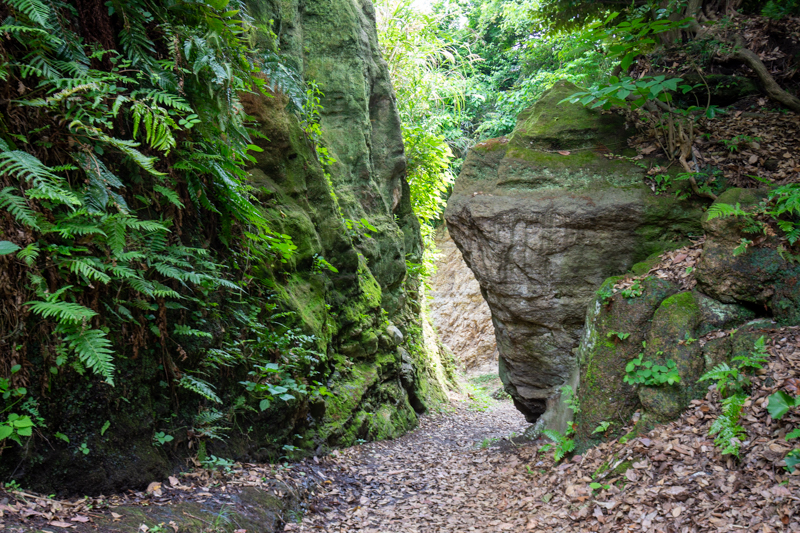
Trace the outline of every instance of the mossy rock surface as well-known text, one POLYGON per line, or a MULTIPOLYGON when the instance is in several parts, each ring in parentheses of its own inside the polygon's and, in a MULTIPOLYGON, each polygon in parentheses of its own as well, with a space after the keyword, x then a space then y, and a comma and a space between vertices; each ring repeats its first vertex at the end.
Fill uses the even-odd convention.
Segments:
POLYGON ((583 90, 570 82, 562 80, 558 82, 531 108, 524 111, 519 115, 511 140, 512 144, 528 149, 543 150, 565 150, 587 148, 596 148, 597 139, 601 138, 605 139, 607 147, 616 151, 623 149, 630 131, 626 126, 624 117, 615 113, 604 113, 597 109, 591 109, 585 106, 566 102, 560 103, 574 94, 583 90))
POLYGON ((303 489, 296 489, 286 485, 278 484, 268 491, 246 486, 239 492, 230 491, 229 496, 223 503, 212 500, 203 503, 186 501, 159 505, 140 506, 128 505, 114 508, 115 514, 122 515, 118 520, 105 516, 95 519, 95 530, 112 532, 129 533, 138 532, 143 525, 151 529, 159 525, 165 531, 173 531, 172 523, 182 533, 230 533, 243 529, 251 533, 276 533, 282 531, 286 522, 294 521, 297 517, 302 516, 301 501, 304 497, 303 489), (281 494, 280 498, 275 495, 281 494))
MULTIPOLYGON (((578 393, 580 411, 576 416, 578 449, 582 450, 606 436, 614 435, 625 424, 640 405, 636 387, 624 382, 626 364, 642 351, 642 342, 646 337, 649 323, 658 307, 665 299, 679 290, 675 285, 657 278, 647 278, 641 284, 643 291, 641 297, 625 298, 619 292, 607 300, 599 296, 588 308, 586 322, 586 330, 578 351, 580 370, 580 383, 578 393), (606 435, 592 433, 603 421, 612 423, 606 435)), ((599 290, 598 295, 608 291, 624 277, 612 277, 605 281, 599 290)))
MULTIPOLYGON (((784 259, 779 252, 780 238, 772 236, 757 245, 750 246, 742 253, 735 255, 734 251, 743 239, 753 240, 754 235, 744 231, 744 222, 740 217, 716 218, 709 220, 707 214, 702 220, 707 236, 696 272, 699 290, 722 302, 743 304, 757 308, 766 308, 781 323, 787 325, 800 324, 800 265, 784 259)), ((716 202, 739 206, 748 211, 767 197, 767 190, 731 189, 719 196, 716 202)))
POLYGON ((702 319, 699 307, 692 292, 686 291, 672 296, 663 301, 655 313, 648 337, 643 361, 663 366, 669 361, 675 361, 681 382, 673 385, 643 386, 639 389, 639 398, 646 412, 657 419, 664 421, 677 418, 698 392, 697 381, 704 371, 705 367, 700 345, 696 341, 696 335, 702 319))

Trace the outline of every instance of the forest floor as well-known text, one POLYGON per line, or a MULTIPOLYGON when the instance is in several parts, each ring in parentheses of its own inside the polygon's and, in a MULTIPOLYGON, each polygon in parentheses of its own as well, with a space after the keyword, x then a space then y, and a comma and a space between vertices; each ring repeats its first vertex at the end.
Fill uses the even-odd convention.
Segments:
POLYGON ((500 385, 496 376, 479 376, 464 383, 465 392, 447 409, 421 418, 419 428, 397 440, 367 443, 288 465, 238 464, 223 471, 211 472, 199 469, 152 483, 148 490, 109 497, 66 501, 7 490, 0 513, 4 531, 82 532, 111 531, 153 533, 159 532, 250 533, 265 531, 319 532, 410 533, 503 532, 721 532, 742 531, 766 533, 800 531, 800 469, 788 475, 781 460, 791 448, 783 437, 794 427, 800 426, 800 413, 793 413, 776 422, 767 415, 767 397, 779 389, 797 396, 800 383, 800 327, 767 330, 770 359, 760 374, 754 377, 750 400, 745 404, 741 421, 748 435, 738 459, 721 455, 707 431, 720 412, 720 398, 713 387, 704 399, 695 400, 681 418, 631 440, 615 439, 558 463, 544 440, 531 441, 522 436, 529 426, 503 394, 492 394, 500 385), (303 503, 283 512, 274 525, 250 521, 246 526, 240 521, 253 507, 244 496, 252 490, 303 503), (188 517, 200 519, 201 528, 185 528, 182 520, 188 517))
POLYGON ((509 402, 499 402, 477 411, 460 402, 453 413, 424 418, 418 430, 394 441, 371 443, 345 450, 323 460, 331 482, 321 485, 307 515, 298 523, 287 524, 285 531, 315 532, 416 533, 531 531, 578 532, 592 531, 615 532, 800 532, 800 469, 789 475, 782 460, 791 447, 783 437, 800 422, 797 412, 776 423, 767 412, 767 397, 779 389, 798 394, 800 369, 800 328, 778 328, 767 332, 770 360, 754 379, 751 397, 743 408, 741 422, 747 433, 739 458, 721 454, 707 431, 721 411, 720 397, 713 387, 704 399, 696 400, 680 418, 632 440, 614 439, 557 464, 543 441, 526 442, 516 437, 526 426, 509 402))

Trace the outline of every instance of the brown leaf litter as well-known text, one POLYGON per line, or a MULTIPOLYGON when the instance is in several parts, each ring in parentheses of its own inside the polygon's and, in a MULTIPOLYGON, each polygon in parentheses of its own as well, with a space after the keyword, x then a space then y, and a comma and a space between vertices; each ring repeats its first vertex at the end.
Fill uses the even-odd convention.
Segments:
POLYGON ((671 533, 748 531, 766 533, 800 531, 800 471, 790 475, 783 468, 782 459, 791 448, 782 437, 800 422, 797 412, 776 423, 766 412, 767 397, 781 388, 794 395, 800 385, 800 328, 785 328, 766 331, 771 358, 761 374, 753 378, 753 394, 743 410, 742 423, 749 437, 742 445, 741 461, 719 453, 707 431, 720 412, 719 396, 713 387, 703 400, 695 400, 681 418, 627 442, 613 441, 602 444, 561 464, 553 464, 552 453, 541 453, 541 442, 476 449, 454 447, 449 436, 462 423, 463 409, 450 417, 428 417, 416 433, 392 442, 373 443, 343 452, 332 465, 336 472, 348 472, 356 482, 347 486, 330 484, 301 524, 288 524, 285 530, 308 532, 495 532, 499 531, 612 532, 642 531, 671 533))
POLYGON ((683 291, 690 290, 697 284, 694 275, 694 270, 702 252, 705 238, 703 237, 694 241, 689 245, 676 250, 663 253, 659 257, 659 262, 649 269, 647 273, 635 276, 631 275, 627 276, 614 285, 614 292, 632 288, 638 282, 650 276, 654 276, 664 280, 672 282, 679 286, 683 291))
MULTIPOLYGON (((766 329, 770 359, 753 381, 752 396, 743 409, 742 422, 748 437, 742 444, 741 460, 719 454, 707 430, 720 411, 720 399, 713 386, 704 399, 694 401, 679 419, 629 441, 612 440, 556 465, 550 452, 542 452, 543 441, 522 442, 516 437, 528 426, 509 402, 500 402, 483 411, 470 410, 461 402, 454 412, 423 417, 419 429, 396 440, 370 443, 336 452, 324 458, 312 458, 285 468, 276 465, 238 464, 226 474, 197 470, 155 482, 147 492, 77 500, 55 500, 19 491, 8 492, 1 509, 4 528, 10 531, 48 530, 99 531, 93 522, 100 516, 120 517, 115 510, 120 505, 166 505, 181 500, 225 502, 226 496, 246 485, 281 494, 282 486, 303 487, 310 498, 307 513, 301 523, 288 523, 284 531, 314 532, 415 533, 532 531, 577 532, 649 532, 678 533, 743 531, 764 533, 800 532, 800 471, 790 475, 783 468, 783 457, 791 448, 784 435, 800 424, 800 412, 773 422, 766 410, 768 396, 779 389, 796 396, 800 390, 800 327, 766 329)), ((676 249, 669 264, 683 267, 690 254, 676 249)))

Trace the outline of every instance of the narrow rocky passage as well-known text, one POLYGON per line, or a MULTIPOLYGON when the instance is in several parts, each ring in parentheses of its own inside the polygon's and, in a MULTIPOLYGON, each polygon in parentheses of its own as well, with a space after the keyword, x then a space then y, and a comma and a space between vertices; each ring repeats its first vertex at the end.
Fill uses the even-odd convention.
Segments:
POLYGON ((454 404, 455 411, 423 417, 419 429, 396 440, 370 443, 344 450, 327 459, 326 475, 332 479, 323 484, 325 494, 311 509, 300 524, 288 524, 285 531, 374 532, 413 532, 500 531, 523 530, 526 523, 525 514, 516 506, 519 487, 511 483, 511 473, 522 468, 518 452, 521 448, 515 443, 529 426, 509 400, 489 401, 474 398, 454 404))

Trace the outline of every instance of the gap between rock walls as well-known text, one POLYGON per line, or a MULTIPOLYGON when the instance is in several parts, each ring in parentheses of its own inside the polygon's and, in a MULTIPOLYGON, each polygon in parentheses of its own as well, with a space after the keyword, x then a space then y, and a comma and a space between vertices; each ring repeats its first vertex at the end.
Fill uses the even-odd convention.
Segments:
POLYGON ((0 312, 0 475, 3 481, 2 526, 10 530, 163 531, 615 531, 794 530, 798 460, 798 237, 800 230, 796 58, 797 6, 792 2, 634 6, 612 11, 603 3, 519 2, 503 7, 444 1, 427 7, 405 0, 302 2, 220 0, 206 4, 153 4, 139 0, 70 3, 11 0, 0 9, 5 20, 0 108, 0 291, 8 305, 0 312))

